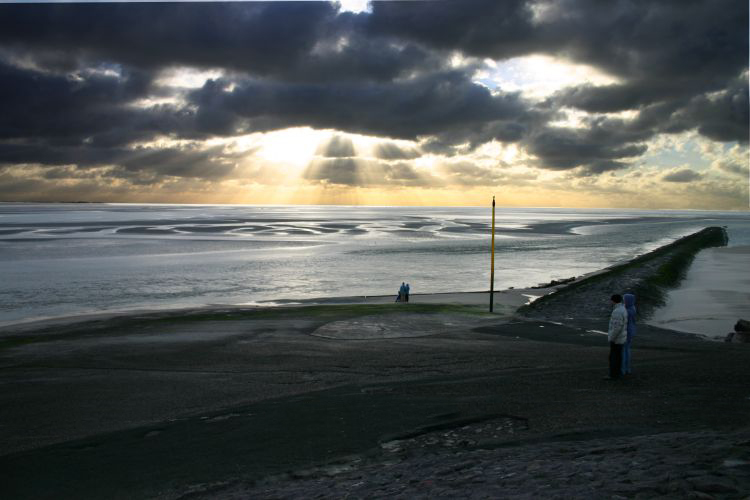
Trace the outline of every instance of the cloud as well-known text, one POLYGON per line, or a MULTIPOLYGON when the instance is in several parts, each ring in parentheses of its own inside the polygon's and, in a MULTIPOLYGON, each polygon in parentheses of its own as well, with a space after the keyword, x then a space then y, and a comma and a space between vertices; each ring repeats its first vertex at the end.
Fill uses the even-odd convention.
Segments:
POLYGON ((354 146, 351 139, 339 136, 334 136, 326 143, 322 144, 318 151, 319 155, 329 158, 346 158, 355 156, 354 146))
POLYGON ((554 170, 566 170, 578 167, 586 167, 586 172, 593 174, 604 172, 627 166, 622 160, 629 159, 642 155, 647 150, 647 146, 639 141, 645 138, 637 134, 630 134, 618 127, 622 122, 618 120, 604 120, 592 124, 590 128, 574 129, 554 127, 545 127, 528 139, 527 146, 529 152, 537 156, 539 168, 554 170))
POLYGON ((185 2, 181 3, 117 3, 0 5, 0 43, 35 53, 39 58, 56 65, 62 54, 64 60, 112 60, 126 65, 153 70, 174 66, 221 68, 267 77, 302 81, 335 81, 357 79, 390 80, 414 69, 442 65, 442 59, 415 44, 389 43, 366 34, 360 16, 349 14, 339 15, 335 6, 327 2, 185 2))
POLYGON ((121 70, 117 73, 109 68, 81 68, 77 71, 63 75, 19 68, 0 61, 0 93, 3 111, 0 115, 0 138, 49 137, 59 141, 80 141, 85 137, 100 132, 103 126, 111 130, 123 121, 130 122, 137 119, 138 113, 122 108, 123 104, 148 94, 150 84, 150 76, 139 71, 121 70))
MULTIPOLYGON (((468 185, 496 182, 498 174, 456 166, 470 160, 472 152, 491 142, 512 143, 523 153, 525 163, 554 173, 568 171, 580 179, 640 166, 650 144, 664 136, 694 131, 707 141, 748 143, 748 4, 725 0, 602 3, 596 0, 468 0, 460 2, 372 2, 371 11, 346 12, 329 2, 125 3, 0 4, 0 163, 4 165, 44 165, 49 176, 79 176, 105 166, 125 181, 158 183, 159 179, 224 179, 242 175, 237 165, 242 159, 215 145, 235 136, 298 127, 332 131, 333 139, 322 146, 305 174, 307 181, 350 186, 423 186, 445 182, 468 185), (615 83, 577 82, 540 101, 492 84, 480 71, 512 58, 540 55, 559 64, 585 65, 615 83), (375 137, 372 158, 359 157, 346 132, 375 137), (454 166, 430 174, 411 161, 426 153, 454 166), (182 85, 180 72, 205 76, 182 85), (569 128, 558 126, 566 113, 577 118, 569 128), (419 147, 403 147, 397 140, 411 141, 419 147)), ((663 175, 667 183, 691 175, 673 171, 663 175)), ((721 172, 745 171, 718 167, 721 172)))
POLYGON ((303 174, 303 178, 313 181, 318 181, 325 184, 367 188, 378 187, 401 187, 405 186, 418 187, 436 186, 441 184, 440 180, 429 174, 419 171, 413 166, 405 162, 387 162, 358 158, 317 158, 312 161, 303 174))
POLYGON ((747 163, 743 164, 730 160, 717 160, 712 163, 712 168, 727 173, 734 175, 740 176, 747 179, 750 174, 750 165, 747 163))
POLYGON ((465 0, 461 2, 372 2, 372 13, 367 19, 367 28, 370 33, 415 41, 441 50, 459 50, 478 57, 508 58, 518 54, 532 53, 540 47, 540 41, 534 36, 531 3, 520 0, 509 0, 501 2, 478 0, 465 0))
MULTIPOLYGON (((234 81, 210 81, 190 95, 190 103, 197 107, 198 116, 205 112, 216 113, 234 118, 235 133, 240 130, 247 132, 298 126, 309 126, 315 128, 329 128, 350 132, 413 140, 423 135, 437 134, 461 126, 478 126, 498 120, 523 120, 528 111, 517 93, 492 93, 486 88, 471 81, 467 75, 456 70, 426 75, 405 81, 386 84, 374 83, 302 84, 269 82, 250 79, 234 81)), ((214 133, 221 134, 222 130, 216 129, 214 133)))
POLYGON ((140 147, 132 149, 112 148, 99 148, 83 146, 66 147, 2 144, 0 148, 0 165, 9 165, 28 164, 54 167, 74 165, 82 172, 95 167, 108 166, 119 167, 125 171, 136 172, 141 171, 168 177, 183 177, 209 179, 223 178, 229 176, 234 170, 238 154, 225 152, 221 146, 204 149, 195 147, 177 148, 160 148, 140 147))
POLYGON ((335 158, 331 159, 314 160, 308 167, 303 175, 303 178, 316 181, 325 181, 326 183, 350 186, 356 186, 360 184, 360 167, 355 159, 351 158, 335 158))
POLYGON ((446 163, 440 166, 440 171, 445 175, 447 184, 467 186, 490 186, 499 184, 503 177, 497 169, 482 167, 470 162, 461 161, 463 162, 456 162, 446 163))
POLYGON ((394 143, 379 143, 375 149, 375 154, 377 158, 388 160, 405 160, 417 158, 421 155, 420 152, 412 148, 403 148, 394 143))
POLYGON ((669 173, 665 174, 661 179, 667 182, 680 183, 686 183, 695 181, 701 179, 702 175, 695 171, 688 168, 683 168, 681 169, 674 170, 669 173))

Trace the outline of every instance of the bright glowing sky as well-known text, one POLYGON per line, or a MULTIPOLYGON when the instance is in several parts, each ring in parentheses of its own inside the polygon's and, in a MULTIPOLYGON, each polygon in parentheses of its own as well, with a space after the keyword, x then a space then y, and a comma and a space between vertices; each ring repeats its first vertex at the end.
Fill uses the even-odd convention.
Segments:
POLYGON ((212 203, 297 203, 477 205, 495 195, 501 205, 660 208, 748 209, 748 4, 734 1, 607 3, 579 0, 550 1, 374 2, 351 0, 337 3, 309 2, 70 4, 0 4, 0 201, 80 201, 212 203))

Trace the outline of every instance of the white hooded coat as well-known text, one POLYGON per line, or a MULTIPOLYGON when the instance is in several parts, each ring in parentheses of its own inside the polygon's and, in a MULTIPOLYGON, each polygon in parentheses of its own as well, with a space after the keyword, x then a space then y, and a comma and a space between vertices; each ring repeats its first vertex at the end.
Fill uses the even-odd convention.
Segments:
POLYGON ((608 333, 608 340, 617 344, 624 344, 627 339, 627 312, 623 303, 618 303, 613 309, 610 319, 608 333))

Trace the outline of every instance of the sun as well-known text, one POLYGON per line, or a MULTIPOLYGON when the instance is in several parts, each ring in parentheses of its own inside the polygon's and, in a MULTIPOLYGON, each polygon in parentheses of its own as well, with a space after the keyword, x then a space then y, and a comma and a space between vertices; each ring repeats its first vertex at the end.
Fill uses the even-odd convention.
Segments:
POLYGON ((354 13, 367 12, 371 11, 371 8, 369 0, 338 0, 337 2, 340 6, 340 12, 350 12, 354 13))
POLYGON ((262 136, 257 156, 271 163, 282 165, 298 171, 308 166, 314 155, 320 142, 324 140, 329 134, 324 132, 306 128, 292 128, 266 133, 262 136))

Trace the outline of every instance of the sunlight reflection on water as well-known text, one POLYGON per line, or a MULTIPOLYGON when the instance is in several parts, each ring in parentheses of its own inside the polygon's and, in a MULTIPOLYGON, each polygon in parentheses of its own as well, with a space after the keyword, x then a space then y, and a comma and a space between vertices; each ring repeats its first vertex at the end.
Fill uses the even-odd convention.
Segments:
MULTIPOLYGON (((88 205, 16 204, 0 203, 0 324, 42 316, 56 316, 105 311, 199 306, 209 304, 250 304, 273 300, 296 300, 315 297, 393 295, 402 281, 410 282, 414 293, 488 290, 489 286, 489 209, 480 208, 297 206, 88 205)), ((583 274, 630 258, 709 225, 729 225, 731 244, 750 244, 750 217, 745 213, 500 208, 497 215, 495 288, 522 287, 583 274)))

